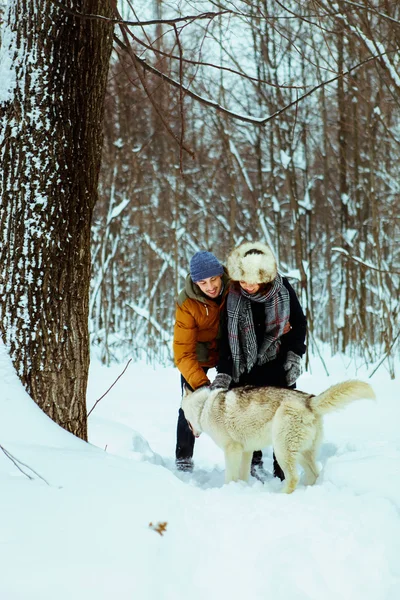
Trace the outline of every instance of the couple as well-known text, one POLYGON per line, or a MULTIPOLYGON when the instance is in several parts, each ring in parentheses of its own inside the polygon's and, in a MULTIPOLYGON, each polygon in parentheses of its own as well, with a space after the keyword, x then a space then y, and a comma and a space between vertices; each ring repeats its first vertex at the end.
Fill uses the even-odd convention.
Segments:
MULTIPOLYGON (((246 242, 235 249, 229 254, 226 270, 212 253, 206 251, 198 252, 190 260, 190 273, 187 277, 184 290, 178 295, 174 333, 174 360, 181 374, 182 391, 184 384, 193 390, 205 385, 226 390, 232 388, 246 385, 294 388, 297 379, 301 373, 301 358, 305 351, 306 320, 295 292, 287 280, 278 273, 274 254, 268 245, 258 242, 246 242), (211 385, 207 375, 207 370, 216 366, 217 375, 211 385)), ((180 470, 192 470, 192 458, 195 439, 180 408, 177 429, 176 464, 180 470)), ((258 451, 253 454, 252 473, 262 464, 262 452, 258 451)), ((274 456, 274 475, 283 480, 284 474, 274 456)))

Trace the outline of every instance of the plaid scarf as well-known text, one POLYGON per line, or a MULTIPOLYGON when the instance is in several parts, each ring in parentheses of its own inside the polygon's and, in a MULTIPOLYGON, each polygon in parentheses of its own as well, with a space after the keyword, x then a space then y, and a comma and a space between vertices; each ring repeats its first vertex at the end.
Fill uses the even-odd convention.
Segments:
POLYGON ((276 358, 280 347, 280 339, 290 315, 290 300, 289 293, 283 284, 282 278, 278 273, 269 291, 251 295, 241 288, 238 290, 233 288, 229 291, 227 301, 227 316, 228 338, 232 356, 233 368, 233 378, 236 383, 241 375, 245 371, 249 372, 255 364, 261 365, 276 358), (253 301, 265 304, 265 332, 263 341, 259 349, 254 327, 251 305, 253 301))

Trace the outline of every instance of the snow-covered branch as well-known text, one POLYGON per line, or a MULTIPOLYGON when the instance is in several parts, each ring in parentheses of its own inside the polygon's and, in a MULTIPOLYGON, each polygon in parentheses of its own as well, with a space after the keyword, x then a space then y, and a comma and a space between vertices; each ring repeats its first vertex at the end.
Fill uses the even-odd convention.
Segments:
POLYGON ((352 255, 344 249, 339 247, 333 247, 330 251, 339 253, 364 267, 381 273, 400 275, 400 271, 383 270, 367 261, 364 260, 357 256, 352 255))

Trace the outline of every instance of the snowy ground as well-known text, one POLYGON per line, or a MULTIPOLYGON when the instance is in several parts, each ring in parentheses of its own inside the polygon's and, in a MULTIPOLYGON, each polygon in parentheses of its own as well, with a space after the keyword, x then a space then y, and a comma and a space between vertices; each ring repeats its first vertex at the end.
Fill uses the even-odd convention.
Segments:
MULTIPOLYGON (((178 474, 174 467, 175 426, 180 396, 177 370, 134 363, 95 408, 89 420, 90 445, 80 441, 51 422, 27 396, 12 369, 4 348, 0 345, 0 444, 46 479, 47 484, 31 471, 31 481, 0 451, 0 600, 187 600, 246 599, 253 600, 397 600, 400 596, 400 403, 398 379, 391 382, 383 366, 371 380, 378 398, 376 403, 364 399, 325 419, 325 437, 320 456, 321 473, 316 485, 308 489, 301 485, 290 497, 280 493, 281 483, 270 477, 264 485, 258 481, 223 485, 223 454, 205 434, 196 442, 194 474, 178 474), (149 523, 167 523, 164 536, 149 527, 149 523)), ((325 357, 330 374, 328 378, 318 358, 312 360, 312 373, 302 375, 298 388, 316 393, 338 381, 355 376, 365 380, 373 368, 355 370, 348 360, 325 357)), ((92 360, 88 398, 88 410, 121 373, 125 364, 107 368, 92 360)), ((266 468, 272 470, 271 449, 264 450, 266 468)))

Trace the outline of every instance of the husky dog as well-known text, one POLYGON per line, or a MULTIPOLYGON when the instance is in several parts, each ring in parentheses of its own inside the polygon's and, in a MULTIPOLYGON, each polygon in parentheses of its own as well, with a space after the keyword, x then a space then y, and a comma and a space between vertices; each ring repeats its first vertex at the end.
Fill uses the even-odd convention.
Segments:
POLYGON ((344 407, 354 400, 363 398, 376 399, 371 385, 358 380, 350 380, 332 386, 317 396, 295 390, 271 387, 258 387, 246 386, 228 391, 203 387, 193 392, 186 391, 182 400, 182 407, 193 434, 197 437, 204 431, 225 451, 225 483, 241 480, 248 482, 253 452, 272 444, 277 460, 285 475, 284 493, 293 493, 298 483, 297 462, 303 467, 305 474, 305 485, 314 485, 319 473, 316 463, 317 453, 322 440, 322 415, 344 407))

